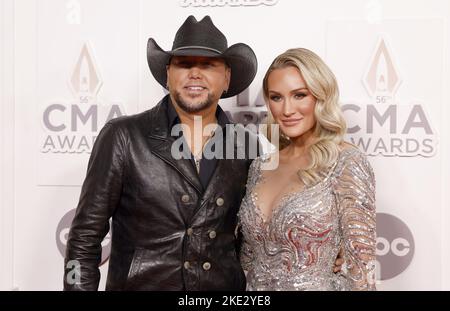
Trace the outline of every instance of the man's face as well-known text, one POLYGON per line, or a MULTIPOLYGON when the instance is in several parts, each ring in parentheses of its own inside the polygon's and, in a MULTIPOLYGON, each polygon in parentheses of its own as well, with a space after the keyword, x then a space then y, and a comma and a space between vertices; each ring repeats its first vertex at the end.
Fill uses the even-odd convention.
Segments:
POLYGON ((221 58, 190 56, 173 56, 167 68, 167 83, 172 97, 180 108, 189 113, 195 113, 203 110, 218 102, 224 91, 228 89, 231 73, 230 69, 221 58))

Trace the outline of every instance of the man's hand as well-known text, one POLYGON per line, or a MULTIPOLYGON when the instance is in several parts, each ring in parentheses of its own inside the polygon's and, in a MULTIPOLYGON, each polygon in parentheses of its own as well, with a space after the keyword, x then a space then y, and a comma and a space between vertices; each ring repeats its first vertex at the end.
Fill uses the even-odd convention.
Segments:
POLYGON ((341 271, 343 263, 344 263, 343 253, 343 249, 341 248, 338 254, 336 259, 334 269, 333 267, 333 272, 336 273, 341 271))

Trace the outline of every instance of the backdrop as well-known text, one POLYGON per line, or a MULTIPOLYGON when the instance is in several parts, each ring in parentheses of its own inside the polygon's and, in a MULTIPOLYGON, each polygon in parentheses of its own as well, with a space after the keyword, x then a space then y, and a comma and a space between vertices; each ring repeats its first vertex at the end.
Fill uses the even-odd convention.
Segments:
MULTIPOLYGON (((152 108, 165 93, 150 74, 146 61, 146 42, 152 36, 163 49, 169 50, 176 31, 189 14, 201 19, 207 13, 227 36, 229 45, 243 41, 255 49, 259 62, 258 73, 252 85, 240 95, 220 102, 222 106, 238 123, 259 123, 267 111, 261 93, 262 76, 274 57, 289 48, 304 47, 313 50, 325 60, 337 76, 341 93, 341 102, 349 126, 347 139, 358 145, 367 154, 376 174, 377 190, 377 243, 379 290, 450 290, 449 142, 449 33, 450 3, 446 0, 340 0, 299 1, 283 0, 172 0, 168 1, 122 0, 1 0, 1 58, 0 213, 0 267, 1 289, 38 290, 60 290, 62 286, 63 258, 69 226, 73 217, 93 142, 106 120, 122 115, 134 114, 152 108)), ((103 243, 102 278, 100 289, 104 288, 110 245, 108 236, 103 243)))

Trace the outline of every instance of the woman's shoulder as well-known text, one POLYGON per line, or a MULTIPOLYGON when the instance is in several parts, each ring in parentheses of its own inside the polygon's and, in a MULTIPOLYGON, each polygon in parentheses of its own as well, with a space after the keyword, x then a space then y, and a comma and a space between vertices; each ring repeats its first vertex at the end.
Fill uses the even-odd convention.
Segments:
POLYGON ((267 153, 265 153, 260 155, 254 159, 250 165, 249 170, 249 174, 250 176, 254 175, 258 175, 262 172, 261 171, 277 169, 279 160, 279 155, 280 154, 275 151, 267 153))
POLYGON ((372 172, 372 168, 370 163, 367 158, 366 154, 356 146, 348 142, 344 142, 339 145, 339 156, 337 166, 335 171, 338 176, 346 169, 351 169, 357 167, 363 171, 372 172))
POLYGON ((360 150, 357 146, 349 142, 348 142, 343 141, 338 147, 339 147, 339 161, 359 160, 367 159, 366 158, 366 156, 364 152, 360 150))
POLYGON ((251 165, 255 167, 258 166, 260 166, 262 163, 266 163, 270 161, 275 155, 276 157, 276 152, 269 152, 262 154, 258 156, 253 160, 251 165))
POLYGON ((253 188, 253 187, 256 183, 261 175, 261 169, 264 169, 264 164, 265 162, 270 160, 270 158, 268 154, 264 154, 257 156, 251 163, 248 170, 248 172, 247 185, 246 183, 247 190, 253 188))
POLYGON ((374 172, 366 154, 357 147, 349 143, 345 143, 338 146, 341 148, 338 163, 333 175, 334 175, 333 182, 335 192, 347 195, 359 196, 363 195, 366 199, 364 200, 371 200, 374 198, 375 188, 375 184, 376 184, 374 172))

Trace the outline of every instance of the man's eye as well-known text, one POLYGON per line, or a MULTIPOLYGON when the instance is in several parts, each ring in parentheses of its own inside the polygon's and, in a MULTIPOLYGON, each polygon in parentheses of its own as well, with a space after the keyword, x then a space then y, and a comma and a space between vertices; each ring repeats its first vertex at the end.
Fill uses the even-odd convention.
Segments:
POLYGON ((179 67, 186 67, 189 65, 185 62, 181 61, 177 62, 175 62, 175 65, 179 67))

